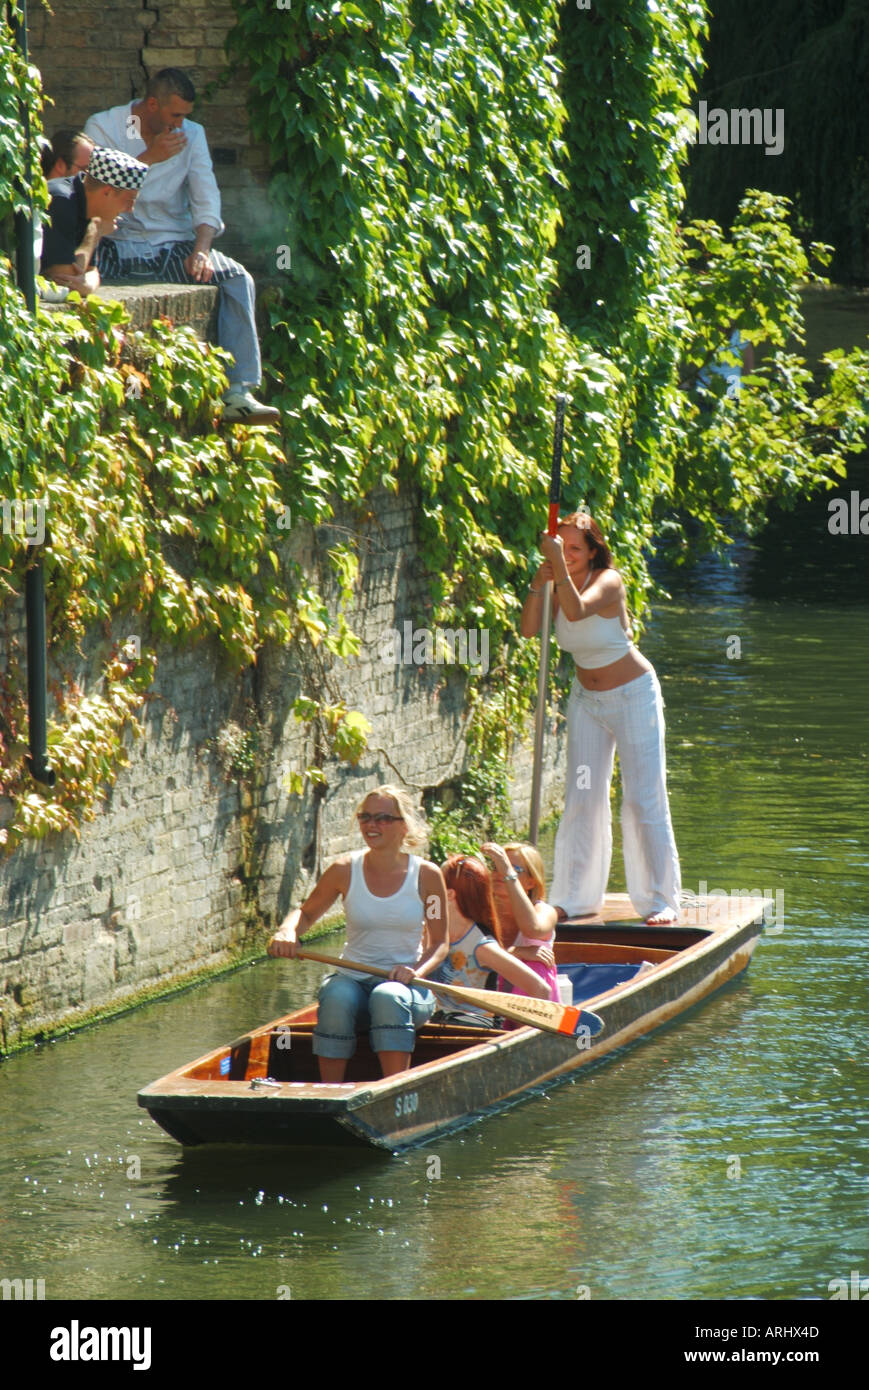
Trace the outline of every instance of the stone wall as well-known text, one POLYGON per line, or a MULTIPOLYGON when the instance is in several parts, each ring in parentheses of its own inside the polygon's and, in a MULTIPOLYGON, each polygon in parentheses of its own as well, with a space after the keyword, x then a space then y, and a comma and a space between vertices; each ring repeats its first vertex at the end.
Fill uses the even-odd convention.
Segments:
POLYGON ((29 45, 31 61, 40 69, 45 92, 52 102, 44 113, 47 136, 62 127, 83 125, 90 114, 141 97, 147 78, 167 65, 185 69, 195 84, 198 99, 193 118, 205 126, 223 202, 223 215, 227 229, 217 248, 260 271, 270 264, 263 251, 252 245, 250 233, 267 215, 268 160, 264 149, 251 142, 246 113, 246 79, 244 69, 206 101, 200 94, 225 71, 224 42, 236 19, 231 0, 119 0, 54 0, 51 13, 37 3, 29 6, 29 45))
MULTIPOLYGON (((299 901, 327 861, 356 843, 350 820, 358 798, 379 782, 405 782, 416 794, 457 780, 465 758, 462 672, 446 665, 391 664, 383 659, 386 635, 406 622, 425 627, 427 582, 419 562, 412 497, 385 494, 366 503, 366 515, 338 515, 331 526, 291 533, 285 545, 319 580, 329 572, 325 552, 339 539, 357 538, 361 572, 349 623, 364 641, 359 656, 334 663, 326 673, 301 669, 296 649, 267 647, 254 671, 229 674, 213 641, 178 650, 160 646, 155 682, 144 709, 145 738, 131 743, 130 762, 78 842, 72 834, 54 835, 0 860, 0 1048, 136 1000, 146 991, 163 992, 197 971, 218 968, 263 948, 269 925, 299 901), (324 796, 290 794, 288 773, 305 769, 311 757, 310 731, 291 715, 292 702, 303 689, 360 710, 371 722, 370 748, 356 769, 325 760, 327 785, 324 796), (238 779, 230 764, 234 738, 259 727, 261 768, 255 777, 238 779)), ((145 651, 151 642, 136 619, 118 619, 111 634, 100 632, 87 641, 73 673, 86 692, 92 689, 108 644, 135 634, 145 651)), ((23 605, 5 605, 0 633, 0 668, 8 662, 12 636, 23 636, 23 605)), ((527 817, 530 759, 527 749, 517 755, 517 821, 527 817)), ((559 751, 558 739, 549 740, 550 771, 559 751)), ((549 778, 557 802, 561 778, 549 778)))

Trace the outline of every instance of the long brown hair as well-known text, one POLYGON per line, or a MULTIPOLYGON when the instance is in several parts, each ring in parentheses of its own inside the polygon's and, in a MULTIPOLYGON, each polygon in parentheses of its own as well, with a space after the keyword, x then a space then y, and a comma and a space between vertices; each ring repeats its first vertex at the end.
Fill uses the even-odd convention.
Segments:
POLYGON ((443 864, 442 869, 446 888, 454 890, 459 911, 465 917, 492 933, 500 943, 501 937, 500 927, 492 893, 490 870, 477 857, 453 855, 443 864))
POLYGON ((572 526, 584 533, 587 542, 593 553, 591 563, 591 569, 614 568, 614 559, 598 524, 588 512, 578 511, 559 518, 557 527, 572 526))

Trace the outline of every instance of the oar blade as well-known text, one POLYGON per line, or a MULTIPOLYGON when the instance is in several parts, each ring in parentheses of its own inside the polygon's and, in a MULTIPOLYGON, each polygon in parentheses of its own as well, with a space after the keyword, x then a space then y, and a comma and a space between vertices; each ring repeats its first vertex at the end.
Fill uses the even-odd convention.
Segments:
POLYGON ((425 981, 435 993, 442 992, 459 1001, 540 1030, 571 1038, 596 1036, 604 1027, 603 1020, 596 1014, 550 1001, 520 995, 441 985, 433 981, 425 981))
POLYGON ((546 1031, 573 1039, 582 1036, 588 1038, 595 1036, 604 1029, 604 1021, 592 1012, 543 1000, 512 994, 503 996, 501 1010, 504 1015, 546 1031))

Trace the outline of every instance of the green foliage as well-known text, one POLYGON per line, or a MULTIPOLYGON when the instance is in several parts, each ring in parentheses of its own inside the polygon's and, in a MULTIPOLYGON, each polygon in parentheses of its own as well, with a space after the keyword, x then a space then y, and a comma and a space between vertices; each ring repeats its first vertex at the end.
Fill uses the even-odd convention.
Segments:
MULTIPOLYGON (((161 321, 130 340, 137 366, 119 360, 127 319, 122 307, 93 299, 55 315, 28 315, 6 269, 0 276, 0 310, 5 328, 0 353, 0 498, 45 500, 49 542, 44 551, 48 623, 54 660, 62 662, 64 649, 117 614, 133 615, 148 640, 181 643, 217 636, 232 667, 251 663, 266 636, 284 640, 303 625, 294 619, 292 597, 276 578, 274 562, 275 517, 284 503, 278 477, 285 459, 269 433, 240 429, 217 435, 214 424, 225 379, 219 355, 199 343, 190 331, 173 332, 161 321)), ((125 677, 112 654, 104 674, 107 695, 99 702, 63 687, 56 692, 66 719, 49 730, 49 747, 57 746, 58 787, 28 794, 26 821, 15 820, 7 838, 12 845, 21 825, 29 832, 74 824, 74 807, 86 815, 100 777, 114 776, 121 727, 130 721, 147 685, 147 660, 125 677), (93 756, 86 750, 88 737, 102 720, 104 741, 93 756), (125 680, 135 699, 122 699, 125 680)), ((0 711, 0 794, 23 797, 26 707, 23 689, 7 679, 0 711)), ((4 530, 0 540, 0 594, 21 595, 30 552, 19 535, 4 530)))
POLYGON ((478 853, 481 844, 488 840, 503 841, 511 839, 509 801, 505 792, 504 764, 498 765, 472 763, 450 795, 432 803, 428 815, 430 834, 428 853, 432 860, 441 863, 452 854, 478 853))
POLYGON ((577 411, 591 410, 615 393, 616 377, 600 355, 571 342, 549 304, 556 287, 553 247, 558 220, 559 131, 564 119, 551 47, 558 7, 552 2, 517 8, 495 0, 465 6, 361 0, 357 5, 302 5, 278 14, 270 4, 240 4, 229 50, 249 64, 252 131, 269 145, 273 171, 270 194, 282 221, 281 241, 291 246, 293 271, 272 303, 268 352, 282 384, 284 416, 294 434, 294 456, 327 473, 338 495, 353 500, 377 487, 414 487, 420 498, 419 522, 433 596, 445 621, 457 613, 498 636, 515 625, 515 601, 509 580, 532 547, 542 519, 555 387, 575 390, 577 411))
POLYGON ((651 542, 654 501, 671 494, 681 436, 677 424, 683 408, 676 376, 680 334, 687 325, 681 294, 677 221, 685 195, 679 174, 686 153, 677 114, 690 103, 705 29, 704 7, 689 0, 667 5, 645 0, 597 0, 588 12, 567 4, 563 9, 560 48, 564 69, 563 89, 569 114, 567 188, 560 198, 564 228, 558 247, 561 288, 558 307, 569 326, 610 357, 619 375, 618 397, 597 407, 607 415, 605 438, 616 442, 602 458, 595 425, 581 437, 582 463, 574 468, 576 501, 585 500, 610 538, 629 589, 629 604, 636 613, 643 609, 648 582, 642 549, 651 542), (589 268, 577 248, 588 246, 589 268))
POLYGON ((508 771, 516 734, 527 712, 533 662, 515 662, 497 666, 492 673, 491 690, 486 692, 479 682, 472 682, 469 693, 470 717, 467 738, 469 766, 456 784, 429 798, 428 817, 431 833, 429 854, 440 863, 451 854, 476 852, 485 840, 509 840, 514 834, 508 790, 508 771))
POLYGON ((228 779, 234 779, 250 783, 254 780, 259 767, 261 752, 260 728, 253 711, 249 711, 247 728, 234 721, 230 721, 222 728, 215 741, 217 753, 228 779))
MULTIPOLYGON (((191 330, 173 330, 161 320, 131 340, 138 369, 120 361, 126 315, 122 307, 92 298, 61 314, 29 316, 6 270, 0 278, 0 308, 5 326, 0 358, 3 387, 0 415, 2 497, 46 499, 51 542, 44 555, 51 624, 76 636, 119 609, 146 614, 153 637, 175 640, 218 635, 234 665, 250 663, 265 636, 287 636, 291 626, 269 551, 283 497, 275 477, 284 459, 272 436, 262 431, 234 430, 219 436, 214 429, 225 379, 219 354, 198 342, 191 330)), ((18 591, 27 555, 16 535, 0 537, 0 582, 18 591)))
MULTIPOLYGON (((789 349, 805 340, 798 284, 810 275, 809 261, 790 226, 787 200, 751 190, 741 204, 728 239, 714 222, 691 223, 685 228, 682 294, 690 326, 683 339, 682 384, 686 391, 674 488, 681 516, 691 517, 691 541, 679 521, 669 520, 666 534, 678 539, 683 557, 707 548, 726 545, 734 529, 751 530, 764 523, 770 496, 786 507, 815 489, 846 475, 845 456, 863 450, 869 421, 869 351, 827 353, 815 377, 803 358, 789 349), (707 371, 711 363, 739 362, 727 345, 734 329, 755 349, 756 361, 736 397, 726 395, 724 376, 707 371)), ((812 247, 817 264, 828 265, 831 247, 812 247)))
MULTIPOLYGON (((9 13, 12 6, 4 5, 0 11, 0 226, 7 222, 15 211, 27 211, 29 198, 37 207, 47 205, 47 191, 39 161, 39 138, 42 132, 40 116, 41 98, 39 75, 35 68, 25 63, 14 41, 9 13), (26 141, 22 115, 24 109, 30 114, 30 143, 26 141)), ((20 6, 13 0, 14 7, 20 11, 20 6)))
MULTIPOLYGON (((293 714, 297 720, 315 724, 328 752, 333 756, 354 766, 358 764, 366 748, 371 725, 359 711, 349 710, 342 700, 333 704, 303 696, 296 699, 293 706, 293 714)), ((299 795, 308 783, 324 783, 323 771, 316 765, 306 769, 303 773, 290 773, 290 790, 299 795)))
POLYGON ((57 694, 64 723, 50 725, 47 741, 49 759, 60 774, 54 791, 35 790, 24 760, 26 749, 26 699, 20 667, 8 669, 0 682, 0 794, 10 799, 13 810, 9 821, 0 831, 0 845, 11 851, 26 838, 42 838, 51 831, 72 830, 76 835, 82 821, 93 821, 97 804, 122 767, 129 763, 123 735, 128 729, 138 736, 140 732, 136 717, 145 692, 153 680, 155 659, 147 655, 138 664, 127 663, 116 650, 105 665, 101 693, 85 696, 74 686, 57 694))
POLYGON ((513 730, 527 713, 531 651, 516 652, 517 587, 531 561, 545 508, 556 389, 572 394, 576 427, 570 448, 585 461, 596 457, 602 476, 616 471, 620 374, 596 347, 570 339, 551 305, 558 285, 553 251, 558 231, 564 109, 558 91, 559 67, 552 51, 559 6, 551 0, 526 7, 490 0, 472 4, 361 1, 355 5, 303 5, 278 13, 269 3, 239 4, 228 50, 249 67, 251 130, 269 146, 279 242, 290 246, 293 271, 269 297, 268 356, 283 393, 282 410, 293 439, 293 455, 345 499, 356 501, 380 486, 413 491, 435 622, 487 629, 491 649, 521 676, 513 730))

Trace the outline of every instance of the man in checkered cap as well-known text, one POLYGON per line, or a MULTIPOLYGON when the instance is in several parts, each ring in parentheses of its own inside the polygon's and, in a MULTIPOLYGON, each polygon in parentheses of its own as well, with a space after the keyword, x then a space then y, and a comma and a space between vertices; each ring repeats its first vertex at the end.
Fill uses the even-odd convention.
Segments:
POLYGON ((97 147, 92 151, 87 172, 64 182, 51 197, 41 256, 41 274, 67 290, 74 289, 85 295, 96 289, 100 283, 100 274, 92 262, 99 240, 115 231, 120 216, 131 211, 148 171, 148 166, 124 152, 97 147))
POLYGON ((191 283, 214 283, 219 289, 217 334, 219 343, 235 360, 228 373, 230 388, 225 397, 224 420, 246 422, 278 420, 279 411, 258 401, 253 393, 261 382, 261 361, 254 314, 254 282, 244 266, 212 249, 212 241, 223 232, 219 193, 203 127, 189 120, 196 94, 189 77, 180 69, 166 68, 148 80, 144 98, 93 115, 85 124, 85 133, 101 145, 129 152, 149 166, 149 174, 133 215, 124 218, 115 235, 101 244, 97 261, 104 281, 191 283))

